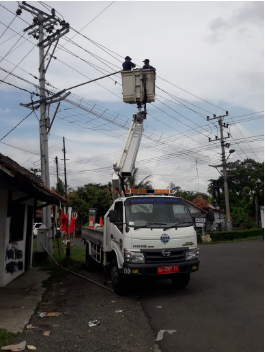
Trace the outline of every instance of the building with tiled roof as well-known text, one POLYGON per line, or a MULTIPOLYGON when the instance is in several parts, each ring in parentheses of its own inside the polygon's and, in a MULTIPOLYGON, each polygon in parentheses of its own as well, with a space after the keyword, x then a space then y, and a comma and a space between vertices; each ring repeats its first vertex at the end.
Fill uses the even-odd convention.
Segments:
POLYGON ((0 287, 4 286, 20 275, 30 267, 32 262, 32 254, 33 228, 34 216, 38 208, 37 204, 37 200, 44 202, 39 208, 47 206, 56 205, 60 206, 62 202, 66 202, 66 199, 44 185, 41 179, 20 165, 10 158, 0 153, 0 287))
POLYGON ((215 209, 213 205, 212 205, 200 195, 196 197, 192 202, 194 205, 205 210, 211 209, 215 209))

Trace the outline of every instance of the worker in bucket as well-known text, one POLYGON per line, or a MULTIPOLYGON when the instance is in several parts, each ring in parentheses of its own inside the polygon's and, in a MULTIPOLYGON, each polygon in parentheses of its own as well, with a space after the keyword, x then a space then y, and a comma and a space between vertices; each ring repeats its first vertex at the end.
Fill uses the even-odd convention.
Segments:
POLYGON ((149 61, 151 60, 148 59, 146 59, 143 61, 144 63, 143 69, 151 69, 155 70, 155 68, 153 66, 149 65, 149 61))
POLYGON ((136 67, 136 65, 130 61, 133 60, 128 56, 125 57, 125 61, 122 65, 123 67, 123 71, 131 71, 132 68, 136 67))

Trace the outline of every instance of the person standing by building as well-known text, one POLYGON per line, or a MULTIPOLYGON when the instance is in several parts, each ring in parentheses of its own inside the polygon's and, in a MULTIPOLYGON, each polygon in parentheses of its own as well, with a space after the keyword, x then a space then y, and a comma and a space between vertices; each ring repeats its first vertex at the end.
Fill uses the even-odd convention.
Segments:
POLYGON ((128 56, 125 57, 125 61, 122 65, 123 67, 123 71, 131 71, 132 68, 136 67, 136 65, 130 61, 133 60, 128 56))

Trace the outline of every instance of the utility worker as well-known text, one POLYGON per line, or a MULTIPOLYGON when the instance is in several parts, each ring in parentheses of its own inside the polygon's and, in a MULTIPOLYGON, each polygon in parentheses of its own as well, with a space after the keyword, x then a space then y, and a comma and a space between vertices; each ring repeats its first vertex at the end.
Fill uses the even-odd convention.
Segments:
POLYGON ((130 61, 133 60, 128 56, 125 57, 125 61, 122 65, 123 67, 123 71, 131 71, 131 67, 132 68, 136 67, 136 65, 130 61))
POLYGON ((155 70, 155 68, 150 65, 149 64, 149 59, 146 59, 143 61, 144 63, 143 69, 151 69, 155 70))

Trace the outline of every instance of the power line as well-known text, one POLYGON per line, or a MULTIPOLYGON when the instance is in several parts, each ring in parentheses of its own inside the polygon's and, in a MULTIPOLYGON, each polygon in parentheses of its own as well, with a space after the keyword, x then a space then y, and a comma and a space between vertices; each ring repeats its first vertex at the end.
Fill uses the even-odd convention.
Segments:
MULTIPOLYGON (((86 61, 82 59, 82 60, 86 62, 86 61)), ((158 121, 160 121, 159 118, 158 121)), ((116 95, 116 94, 115 93, 115 95, 116 95)), ((122 99, 122 98, 121 97, 121 99, 122 99)))
POLYGON ((15 126, 5 135, 0 139, 0 142, 6 137, 16 128, 25 120, 34 112, 32 111, 25 117, 15 126))
POLYGON ((30 94, 38 95, 39 96, 38 94, 31 92, 26 89, 22 88, 10 83, 3 81, 5 80, 0 80, 1 83, 5 83, 6 84, 14 87, 22 91, 24 91, 30 94))
MULTIPOLYGON (((79 32, 80 33, 82 31, 97 18, 112 5, 115 1, 112 2, 106 7, 96 16, 82 28, 79 32)), ((72 37, 70 38, 71 40, 79 33, 77 33, 72 37)), ((63 46, 62 44, 63 47, 67 45, 67 44, 66 42, 63 46)), ((60 49, 59 47, 56 52, 57 53, 60 49)))
MULTIPOLYGON (((242 136, 244 138, 245 138, 240 130, 237 125, 236 123, 235 126, 242 136)), ((254 154, 258 160, 260 162, 259 158, 257 156, 254 151, 254 154)), ((234 121, 232 116, 230 115, 229 115, 232 119, 234 121)), ((252 148, 249 146, 252 152, 253 152, 252 148)), ((245 152, 243 153, 247 156, 245 152)), ((242 150, 241 147, 240 149, 242 150)))
MULTIPOLYGON (((26 81, 29 83, 33 84, 33 83, 26 81)), ((18 78, 20 78, 19 75, 18 78)))
MULTIPOLYGON (((161 79, 167 83, 189 94, 207 103, 220 109, 224 111, 226 111, 226 110, 212 103, 208 102, 208 101, 201 98, 194 94, 189 92, 190 91, 185 90, 182 88, 172 83, 161 77, 157 75, 157 77, 161 79)), ((91 42, 96 45, 94 41, 87 37, 82 34, 76 30, 72 27, 70 28, 76 32, 76 33, 81 35, 85 38, 91 42)), ((97 45, 99 48, 104 47, 101 44, 97 43, 97 45)), ((119 56, 122 57, 122 56, 112 51, 114 53, 119 56)), ((105 47, 104 48, 106 49, 110 51, 111 51, 111 50, 105 47)), ((108 54, 110 55, 109 52, 108 54)))
POLYGON ((1 143, 8 146, 22 151, 33 154, 39 156, 39 154, 37 153, 32 152, 18 147, 14 146, 4 142, 0 142, 1 143))
MULTIPOLYGON (((24 32, 23 36, 20 36, 20 37, 10 49, 2 59, 0 62, 1 63, 3 59, 7 56, 8 56, 8 55, 11 51, 16 45, 23 37, 25 34, 24 32)), ((1 20, 0 23, 2 23, 1 20)))
POLYGON ((17 15, 15 15, 15 16, 11 21, 10 23, 6 28, 0 37, 1 40, 2 37, 9 28, 16 18, 17 15))
MULTIPOLYGON (((14 35, 10 37, 4 41, 0 43, 0 45, 4 44, 5 43, 13 38, 17 35, 19 34, 14 34, 14 35)), ((23 32, 22 30, 21 32, 23 32)))

